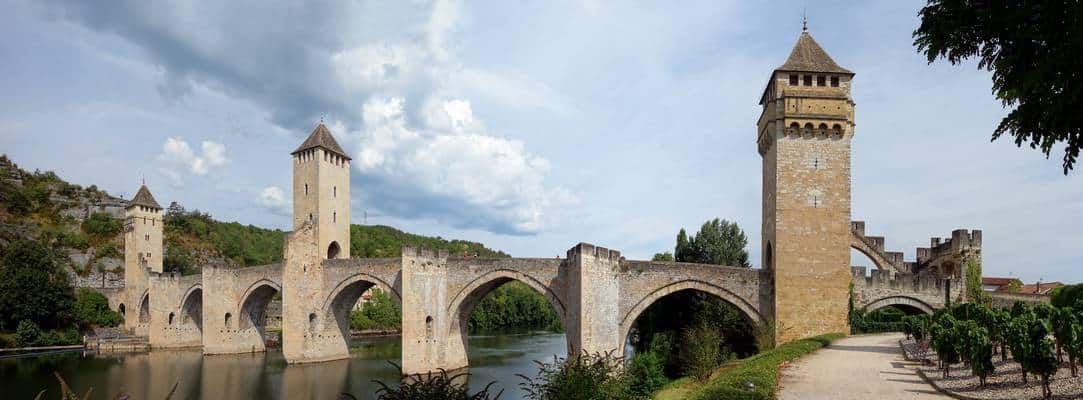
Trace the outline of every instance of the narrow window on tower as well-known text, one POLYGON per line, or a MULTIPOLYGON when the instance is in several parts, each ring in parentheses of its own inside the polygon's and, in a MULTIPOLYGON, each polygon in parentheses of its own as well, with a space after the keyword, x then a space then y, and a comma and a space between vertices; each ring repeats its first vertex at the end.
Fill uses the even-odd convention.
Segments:
POLYGON ((798 75, 796 74, 790 74, 789 77, 789 85, 792 86, 797 86, 799 83, 798 75))
POLYGON ((805 75, 803 76, 804 86, 812 86, 812 76, 810 75, 805 75))
POLYGON ((838 87, 839 85, 839 77, 835 76, 832 76, 831 79, 831 87, 838 87))
POLYGON ((150 238, 148 233, 147 235, 146 233, 145 237, 145 241, 149 241, 150 238))
POLYGON ((304 192, 306 196, 308 195, 309 191, 309 186, 306 182, 304 185, 304 192))
POLYGON ((333 210, 333 214, 332 223, 337 222, 337 212, 334 212, 333 210))
POLYGON ((334 186, 333 189, 333 197, 336 198, 337 198, 337 186, 334 186))
POLYGON ((817 77, 817 86, 821 86, 821 87, 826 85, 826 80, 825 76, 821 75, 820 75, 818 76, 817 77))
POLYGON ((818 208, 818 196, 814 196, 814 208, 818 208))
POLYGON ((814 170, 818 170, 819 168, 819 161, 817 157, 815 160, 814 158, 814 170))

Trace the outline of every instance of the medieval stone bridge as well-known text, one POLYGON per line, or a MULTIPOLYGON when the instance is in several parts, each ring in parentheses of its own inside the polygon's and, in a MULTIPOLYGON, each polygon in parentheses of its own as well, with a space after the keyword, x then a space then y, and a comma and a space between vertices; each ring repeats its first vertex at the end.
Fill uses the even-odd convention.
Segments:
MULTIPOLYGON (((568 250, 564 258, 490 258, 454 257, 421 249, 404 248, 401 257, 369 259, 320 259, 313 225, 307 224, 288 237, 285 262, 243 269, 209 264, 200 275, 185 276, 143 269, 146 285, 138 297, 138 312, 126 313, 127 320, 157 348, 202 347, 205 354, 264 352, 267 336, 264 311, 275 296, 282 296, 282 348, 290 362, 318 362, 348 357, 349 313, 364 292, 375 286, 389 293, 402 307, 403 368, 409 372, 423 372, 438 368, 453 369, 467 366, 466 323, 475 305, 495 288, 512 280, 522 282, 544 296, 566 327, 569 352, 622 350, 639 314, 664 296, 684 290, 696 290, 716 296, 735 306, 757 327, 770 321, 773 291, 769 270, 686 263, 625 260, 618 251, 581 243, 568 250)), ((950 287, 937 275, 878 267, 869 277, 862 266, 852 270, 857 305, 870 311, 890 305, 930 313, 950 298, 956 302, 962 294, 960 287, 950 287)), ((941 251, 962 255, 961 244, 969 251, 980 249, 980 232, 976 232, 979 241, 955 239, 956 247, 942 246, 941 251)))
POLYGON ((918 248, 915 262, 904 261, 902 253, 884 250, 884 237, 866 236, 864 222, 850 220, 850 152, 855 126, 850 87, 854 74, 835 63, 807 32, 803 32, 785 64, 773 71, 760 101, 763 111, 757 124, 757 146, 763 162, 762 269, 625 260, 618 251, 583 243, 573 246, 562 259, 513 258, 503 259, 454 258, 421 249, 404 248, 399 258, 359 259, 350 258, 350 159, 322 122, 290 156, 293 170, 293 229, 286 239, 282 263, 248 268, 206 265, 200 275, 184 276, 162 271, 163 235, 162 209, 144 185, 125 208, 125 287, 110 294, 111 304, 125 314, 125 326, 148 338, 153 347, 202 347, 204 354, 260 352, 265 349, 267 304, 281 297, 282 350, 290 364, 348 358, 349 311, 368 288, 381 287, 401 303, 403 368, 408 373, 467 367, 466 321, 478 301, 503 282, 520 281, 544 295, 565 325, 569 352, 620 352, 641 313, 665 295, 693 289, 719 297, 738 308, 752 323, 773 333, 776 342, 848 330, 848 286, 856 305, 869 311, 893 304, 925 313, 963 297, 962 267, 972 261, 980 262, 981 231, 955 230, 950 239, 932 238, 930 248, 918 248), (863 267, 849 268, 851 248, 866 254, 876 266, 870 277, 863 267))

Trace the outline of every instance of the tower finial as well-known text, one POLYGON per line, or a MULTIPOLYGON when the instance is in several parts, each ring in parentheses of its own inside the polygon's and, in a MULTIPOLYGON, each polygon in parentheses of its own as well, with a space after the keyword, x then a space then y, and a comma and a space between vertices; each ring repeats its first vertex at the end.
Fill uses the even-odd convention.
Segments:
POLYGON ((803 32, 807 32, 807 9, 803 8, 803 23, 802 30, 803 32))

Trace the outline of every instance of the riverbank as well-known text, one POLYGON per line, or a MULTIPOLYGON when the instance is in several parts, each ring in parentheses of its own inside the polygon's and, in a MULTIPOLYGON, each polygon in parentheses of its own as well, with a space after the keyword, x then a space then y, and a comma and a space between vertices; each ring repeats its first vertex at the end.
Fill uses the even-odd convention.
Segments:
POLYGON ((768 351, 747 358, 726 363, 717 368, 708 381, 703 383, 686 378, 679 379, 669 384, 652 397, 657 400, 693 399, 698 400, 742 398, 740 399, 773 399, 777 390, 780 366, 828 345, 845 335, 836 333, 818 336, 787 343, 768 351))

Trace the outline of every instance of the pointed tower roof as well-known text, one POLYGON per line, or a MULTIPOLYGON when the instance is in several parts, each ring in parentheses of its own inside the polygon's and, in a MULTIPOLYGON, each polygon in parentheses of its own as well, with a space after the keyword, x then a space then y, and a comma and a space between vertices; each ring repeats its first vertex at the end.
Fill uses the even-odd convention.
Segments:
POLYGON ((336 154, 349 160, 352 160, 339 145, 325 125, 321 122, 312 132, 306 140, 291 154, 295 154, 307 150, 315 148, 321 148, 332 153, 336 154))
POLYGON ((161 209, 161 207, 150 192, 147 186, 144 183, 139 189, 133 199, 129 201, 127 207, 137 206, 138 205, 157 209, 161 209))
POLYGON ((853 72, 838 65, 816 41, 807 31, 803 31, 798 39, 785 63, 775 70, 780 71, 809 72, 832 73, 848 74, 852 75, 853 72))

